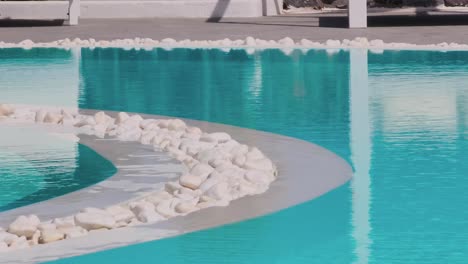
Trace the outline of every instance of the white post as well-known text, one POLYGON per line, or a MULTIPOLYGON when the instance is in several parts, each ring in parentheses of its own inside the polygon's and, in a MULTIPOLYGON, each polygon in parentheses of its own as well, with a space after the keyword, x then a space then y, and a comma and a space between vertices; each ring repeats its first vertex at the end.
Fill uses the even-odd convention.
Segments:
POLYGON ((348 12, 349 28, 366 28, 367 26, 367 0, 350 0, 349 3, 348 8, 348 12))
POLYGON ((78 19, 80 15, 80 0, 69 0, 68 19, 68 24, 71 25, 78 25, 78 19))
POLYGON ((352 235, 356 243, 356 250, 357 258, 353 264, 368 263, 371 252, 371 246, 372 242, 370 238, 371 226, 370 218, 371 198, 371 180, 370 176, 372 145, 372 117, 369 105, 370 91, 368 84, 368 54, 366 49, 350 49, 350 79, 349 83, 350 97, 350 139, 351 157, 355 170, 354 176, 351 181, 352 197, 352 224, 354 228, 352 235))
POLYGON ((263 16, 271 16, 280 15, 282 14, 283 6, 283 0, 262 0, 262 6, 263 16))

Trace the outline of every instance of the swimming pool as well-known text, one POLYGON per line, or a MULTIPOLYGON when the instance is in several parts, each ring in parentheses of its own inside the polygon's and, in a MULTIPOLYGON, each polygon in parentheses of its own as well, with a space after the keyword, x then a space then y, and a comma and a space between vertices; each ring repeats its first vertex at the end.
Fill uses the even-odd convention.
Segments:
POLYGON ((67 51, 52 49, 14 50, 0 50, 1 63, 11 71, 17 68, 35 80, 28 84, 5 78, 1 70, 0 87, 18 88, 0 90, 0 97, 7 102, 69 105, 84 108, 139 112, 183 117, 222 123, 268 131, 304 139, 330 149, 352 164, 356 172, 351 182, 315 200, 263 217, 235 224, 176 237, 59 261, 53 263, 141 263, 152 262, 175 263, 371 263, 463 263, 468 257, 468 213, 462 208, 468 197, 466 193, 468 166, 464 160, 467 156, 468 88, 468 52, 408 51, 387 51, 380 53, 353 51, 318 50, 285 52, 278 50, 267 50, 248 53, 244 50, 156 49, 152 51, 111 49, 86 49, 67 51), (65 100, 33 96, 66 89, 65 100), (36 75, 38 68, 44 69, 55 78, 36 75), (32 87, 36 88, 34 94, 25 95, 32 87))
POLYGON ((108 161, 87 146, 47 133, 38 129, 26 129, 20 126, 4 126, 0 125, 1 132, 0 143, 0 212, 42 201, 90 186, 111 176, 116 172, 116 168, 108 161))

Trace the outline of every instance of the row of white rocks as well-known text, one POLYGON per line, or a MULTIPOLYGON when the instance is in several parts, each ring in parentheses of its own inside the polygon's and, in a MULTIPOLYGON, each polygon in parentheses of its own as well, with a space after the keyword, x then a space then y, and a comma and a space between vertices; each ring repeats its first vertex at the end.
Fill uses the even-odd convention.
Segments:
POLYGON ((115 119, 102 112, 91 115, 85 115, 62 109, 31 108, 0 104, 0 122, 18 122, 41 123, 73 127, 77 132, 96 136, 100 138, 111 137, 126 141, 139 141, 143 144, 151 144, 156 149, 166 150, 171 156, 185 164, 188 172, 175 181, 166 183, 164 189, 135 199, 122 204, 117 204, 104 209, 94 208, 85 208, 74 215, 42 221, 35 215, 20 216, 5 229, 0 229, 0 251, 7 251, 82 236, 97 230, 106 230, 146 223, 153 223, 213 206, 226 206, 233 200, 249 195, 264 193, 277 175, 276 167, 259 149, 241 144, 225 133, 204 133, 199 128, 186 125, 181 119, 144 119, 139 115, 131 115, 121 112, 115 119))
POLYGON ((62 47, 66 48, 75 47, 102 47, 143 48, 166 47, 191 47, 195 48, 200 47, 204 48, 208 47, 231 48, 298 48, 302 49, 319 48, 351 48, 386 49, 427 49, 450 50, 468 50, 468 44, 449 43, 445 42, 436 44, 429 44, 425 45, 404 43, 386 43, 381 39, 369 40, 364 37, 360 37, 350 40, 349 39, 339 40, 330 39, 324 42, 318 42, 306 39, 295 42, 292 38, 286 37, 277 41, 275 40, 264 40, 252 37, 248 37, 245 39, 232 40, 227 38, 220 40, 193 40, 187 39, 179 41, 171 38, 166 38, 162 40, 155 40, 148 38, 123 39, 109 40, 82 39, 76 38, 72 40, 67 38, 66 39, 49 42, 34 42, 28 39, 17 43, 9 43, 0 41, 0 48, 17 47, 29 48, 38 47, 62 47))

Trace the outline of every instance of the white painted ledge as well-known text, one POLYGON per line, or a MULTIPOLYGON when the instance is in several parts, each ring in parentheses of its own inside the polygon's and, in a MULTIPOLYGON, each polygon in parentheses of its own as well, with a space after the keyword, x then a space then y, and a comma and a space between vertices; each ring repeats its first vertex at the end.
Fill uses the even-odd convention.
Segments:
MULTIPOLYGON (((80 18, 143 18, 166 17, 204 18, 215 17, 259 17, 263 15, 278 15, 282 8, 282 0, 172 0, 148 0, 144 1, 134 0, 99 0, 89 1, 83 0, 80 4, 80 18)), ((68 7, 68 1, 26 2, 0 2, 0 19, 4 18, 27 19, 67 19, 68 7)))

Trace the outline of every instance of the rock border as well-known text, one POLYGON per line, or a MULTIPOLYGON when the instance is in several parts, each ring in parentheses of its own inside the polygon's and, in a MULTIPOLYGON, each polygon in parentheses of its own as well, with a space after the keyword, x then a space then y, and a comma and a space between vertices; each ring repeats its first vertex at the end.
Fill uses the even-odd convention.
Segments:
POLYGON ((267 40, 257 39, 253 37, 248 37, 245 39, 232 40, 227 38, 220 40, 193 40, 187 39, 179 41, 171 38, 167 38, 160 40, 155 40, 148 38, 143 38, 107 40, 83 39, 76 38, 72 40, 68 38, 50 42, 34 42, 28 39, 22 41, 18 43, 11 43, 0 41, 0 48, 22 48, 26 49, 35 48, 64 48, 66 49, 75 47, 92 48, 113 48, 136 49, 171 48, 223 48, 227 49, 234 48, 240 48, 269 49, 273 48, 286 49, 352 49, 356 48, 374 50, 421 50, 462 51, 468 51, 468 44, 450 43, 445 42, 436 44, 423 45, 397 42, 387 43, 379 39, 369 40, 364 37, 357 37, 352 40, 347 39, 341 40, 330 39, 322 43, 306 39, 302 39, 297 42, 288 37, 278 40, 267 40))
POLYGON ((91 231, 106 230, 159 222, 176 216, 188 214, 206 208, 218 206, 227 206, 232 201, 246 196, 264 193, 277 176, 277 170, 273 162, 257 148, 244 145, 232 139, 230 135, 222 132, 204 133, 198 127, 188 126, 181 119, 144 119, 138 114, 132 115, 122 112, 113 118, 102 112, 91 115, 80 114, 76 111, 58 108, 32 108, 0 104, 0 121, 10 121, 24 123, 42 123, 73 127, 80 134, 94 135, 99 138, 111 137, 123 141, 138 141, 146 145, 152 144, 156 149, 165 151, 188 167, 189 173, 183 175, 176 181, 165 183, 165 189, 145 195, 136 199, 102 209, 87 207, 74 215, 42 221, 35 215, 20 216, 8 226, 6 230, 0 229, 0 253, 61 240, 84 236, 91 231))

